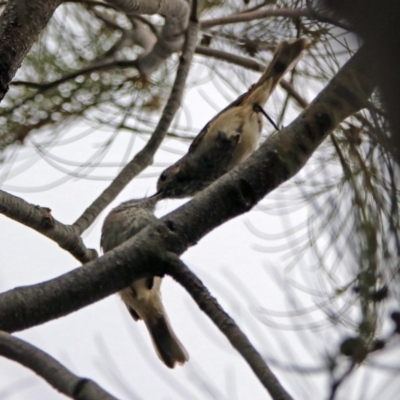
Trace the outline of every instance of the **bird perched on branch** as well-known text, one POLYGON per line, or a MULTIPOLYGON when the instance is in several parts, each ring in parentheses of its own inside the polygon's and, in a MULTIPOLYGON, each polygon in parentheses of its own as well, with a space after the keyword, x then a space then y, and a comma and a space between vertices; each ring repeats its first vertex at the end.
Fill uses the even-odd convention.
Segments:
MULTIPOLYGON (((184 364, 189 358, 187 352, 173 331, 162 303, 160 289, 161 277, 150 277, 136 280, 128 287, 118 292, 134 320, 143 320, 148 330, 158 356, 168 367, 173 368, 176 364, 184 364)), ((153 213, 158 199, 154 197, 145 199, 127 201, 112 210, 105 219, 102 229, 101 244, 104 252, 110 251, 135 235, 147 226, 157 220, 153 213)))
POLYGON ((286 72, 290 70, 300 58, 302 53, 306 46, 306 39, 298 39, 291 41, 284 41, 277 47, 272 60, 258 81, 245 93, 240 96, 212 119, 205 126, 194 140, 189 148, 188 153, 161 174, 157 183, 157 194, 164 198, 180 198, 192 196, 206 187, 228 171, 245 160, 255 151, 258 146, 262 128, 262 113, 268 117, 262 107, 265 103, 286 72))

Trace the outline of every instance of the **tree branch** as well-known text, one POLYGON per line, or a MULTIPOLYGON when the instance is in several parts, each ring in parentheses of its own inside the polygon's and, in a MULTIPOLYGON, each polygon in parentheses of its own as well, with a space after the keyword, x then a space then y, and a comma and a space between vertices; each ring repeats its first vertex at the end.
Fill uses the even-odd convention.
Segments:
POLYGON ((261 356, 251 343, 247 337, 240 329, 232 318, 226 313, 197 276, 175 255, 171 255, 167 268, 168 274, 183 286, 188 292, 199 307, 213 322, 227 338, 231 344, 242 356, 274 400, 290 400, 291 397, 282 386, 261 356))
MULTIPOLYGON (((220 50, 204 46, 196 46, 196 53, 199 54, 215 58, 224 61, 237 65, 241 66, 245 68, 259 72, 264 72, 266 66, 260 63, 255 60, 220 50)), ((280 85, 298 104, 301 108, 305 108, 308 106, 308 102, 299 94, 289 82, 283 79, 280 83, 280 85)))
POLYGON ((43 91, 49 90, 61 84, 77 77, 81 75, 87 75, 93 72, 98 71, 104 71, 116 68, 138 68, 137 60, 113 60, 111 61, 106 61, 92 64, 79 70, 70 73, 65 75, 60 78, 53 81, 39 83, 27 81, 15 81, 11 82, 11 85, 16 86, 24 86, 43 91))
POLYGON ((8 217, 25 225, 39 232, 57 243, 60 247, 69 252, 78 260, 84 264, 98 257, 96 250, 86 248, 81 238, 72 226, 67 226, 54 219, 49 208, 33 205, 20 198, 0 190, 0 212, 8 217))
POLYGON ((180 61, 175 80, 170 96, 161 116, 160 120, 154 132, 148 142, 141 151, 137 153, 131 161, 127 164, 113 181, 103 192, 84 212, 73 225, 80 234, 90 226, 100 213, 122 190, 132 179, 152 163, 153 157, 164 138, 175 114, 181 103, 182 97, 196 44, 199 26, 197 21, 191 20, 188 29, 180 61))
POLYGON ((262 19, 272 17, 297 18, 302 17, 310 17, 310 11, 306 8, 282 8, 280 9, 274 9, 258 10, 250 12, 246 12, 235 14, 229 16, 206 20, 200 21, 202 30, 204 28, 210 28, 216 26, 234 23, 249 22, 259 19, 262 19))
POLYGON ((90 0, 63 0, 64 3, 73 3, 84 4, 93 7, 97 6, 101 7, 108 8, 115 10, 119 10, 117 7, 111 4, 106 3, 102 1, 90 0))
MULTIPOLYGON (((75 78, 81 75, 87 75, 93 72, 109 70, 115 68, 139 68, 137 60, 110 60, 112 61, 107 61, 95 63, 50 82, 45 82, 39 83, 27 81, 15 81, 11 82, 11 85, 18 86, 24 86, 38 89, 42 92, 53 88, 67 81, 75 78)), ((241 66, 245 68, 259 72, 263 72, 265 70, 266 66, 260 63, 255 60, 237 55, 217 49, 215 49, 205 46, 196 46, 195 52, 204 56, 211 57, 234 64, 241 66)), ((299 106, 303 108, 307 107, 308 103, 294 88, 290 83, 285 80, 281 80, 280 86, 297 102, 299 106)))
MULTIPOLYGON (((42 92, 53 88, 67 81, 75 78, 81 75, 87 75, 93 72, 109 70, 115 68, 138 68, 137 60, 112 60, 93 64, 73 72, 53 81, 40 83, 25 81, 15 81, 11 82, 11 85, 18 86, 25 86, 40 90, 42 92)), ((237 65, 254 71, 261 72, 265 70, 266 66, 252 59, 244 57, 220 50, 204 46, 196 46, 195 50, 196 54, 200 54, 209 57, 211 57, 237 65)), ((300 107, 304 108, 309 104, 293 87, 290 83, 285 80, 281 80, 280 86, 297 102, 300 107)))
POLYGON ((103 298, 129 285, 133 280, 152 275, 163 275, 167 269, 163 258, 169 251, 179 255, 209 232, 225 222, 249 210, 268 193, 297 173, 303 166, 318 146, 345 118, 361 109, 365 105, 375 86, 375 75, 374 66, 366 62, 366 51, 363 47, 346 63, 326 87, 300 116, 284 129, 269 137, 248 160, 222 177, 183 206, 147 227, 134 237, 112 251, 80 268, 52 280, 35 285, 15 289, 0 295, 0 329, 10 332, 27 328, 67 314, 103 298))
POLYGON ((226 52, 222 50, 212 48, 207 46, 202 46, 200 45, 195 48, 196 53, 209 57, 211 57, 234 64, 244 67, 244 68, 259 72, 264 72, 266 66, 259 62, 250 58, 243 57, 232 53, 226 52))
POLYGON ((306 8, 292 8, 264 9, 248 12, 244 12, 231 15, 230 16, 211 19, 201 21, 201 28, 210 28, 216 26, 234 23, 251 22, 255 20, 273 17, 294 18, 298 18, 305 17, 312 20, 328 23, 346 30, 349 30, 348 26, 334 19, 316 12, 312 8, 308 7, 306 8))
POLYGON ((58 391, 74 399, 85 400, 117 400, 111 395, 94 382, 86 378, 82 378, 75 375, 51 356, 34 346, 22 340, 0 331, 0 355, 16 362, 30 369, 45 380, 58 391))
POLYGON ((141 14, 159 14, 165 17, 165 23, 156 43, 150 52, 138 58, 138 62, 139 70, 144 74, 149 74, 158 69, 161 64, 173 53, 181 50, 184 38, 184 34, 188 24, 190 10, 190 6, 188 2, 183 0, 148 0, 144 1, 138 0, 105 0, 106 2, 115 6, 120 10, 130 15, 141 14))
POLYGON ((45 27, 56 9, 62 0, 49 0, 45 1, 35 0, 9 0, 4 10, 0 17, 0 100, 3 99, 9 88, 9 84, 32 45, 36 40, 38 36, 45 27))
MULTIPOLYGON (((166 17, 166 21, 158 39, 151 51, 147 51, 135 60, 114 60, 90 65, 51 82, 38 83, 23 81, 19 81, 13 82, 13 85, 22 85, 39 89, 43 91, 48 90, 56 86, 80 75, 86 75, 94 71, 107 70, 117 67, 122 68, 136 67, 142 74, 148 74, 154 71, 173 53, 181 50, 185 31, 188 24, 189 11, 190 11, 188 3, 183 0, 177 0, 165 2, 143 2, 131 0, 107 0, 112 8, 124 11, 129 14, 154 14, 159 13, 166 17)), ((0 62, 0 97, 2 80, 1 69, 2 66, 0 62)), ((91 1, 92 5, 102 5, 101 3, 91 1)), ((21 61, 25 57, 26 53, 21 54, 21 61)), ((57 0, 57 5, 63 1, 64 0, 57 0)), ((7 90, 10 81, 12 77, 7 82, 7 90)), ((2 50, 0 45, 0 57, 2 50)), ((102 4, 107 7, 107 3, 102 4)), ((0 20, 0 30, 1 28, 1 18, 0 20)), ((26 35, 25 32, 20 35, 26 35)))

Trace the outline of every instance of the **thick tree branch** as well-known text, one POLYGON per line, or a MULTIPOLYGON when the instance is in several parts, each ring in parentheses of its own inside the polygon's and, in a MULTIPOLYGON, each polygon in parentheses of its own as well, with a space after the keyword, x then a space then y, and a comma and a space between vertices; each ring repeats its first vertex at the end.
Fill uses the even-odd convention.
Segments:
POLYGON ((376 67, 376 73, 382 101, 389 123, 389 129, 384 129, 384 134, 379 140, 394 156, 400 166, 400 116, 399 109, 400 75, 397 70, 400 62, 400 30, 398 22, 400 18, 400 3, 387 0, 371 0, 367 2, 360 0, 354 0, 350 2, 345 0, 320 0, 316 2, 325 11, 327 6, 335 13, 334 15, 348 22, 352 30, 362 37, 362 41, 367 44, 370 52, 368 62, 376 67))
POLYGON ((34 346, 22 340, 0 331, 0 355, 16 362, 30 369, 45 380, 58 391, 74 399, 81 400, 117 400, 111 395, 94 382, 86 378, 82 378, 75 375, 51 356, 34 346))
POLYGON ((226 313, 197 276, 173 254, 168 265, 168 273, 186 289, 202 311, 207 315, 227 338, 234 348, 239 352, 249 365, 250 367, 274 400, 289 400, 291 397, 282 386, 261 356, 251 343, 247 337, 240 329, 232 318, 226 313))
POLYGON ((25 225, 39 232, 57 243, 62 248, 71 253, 77 259, 84 264, 98 257, 96 250, 86 248, 81 238, 73 227, 65 225, 54 219, 49 208, 33 205, 20 198, 0 190, 0 212, 8 217, 25 225))
POLYGON ((148 142, 141 151, 137 153, 134 157, 122 170, 109 186, 103 192, 84 212, 73 225, 77 231, 81 233, 88 228, 101 212, 122 190, 132 179, 152 163, 153 157, 156 151, 162 142, 166 134, 172 120, 181 103, 182 97, 191 63, 195 47, 197 43, 198 27, 198 21, 191 20, 188 28, 185 42, 175 80, 169 99, 164 109, 160 120, 153 134, 148 142))
POLYGON ((184 0, 125 0, 105 0, 106 2, 115 6, 120 10, 130 15, 159 14, 165 17, 165 23, 156 43, 150 52, 138 58, 138 63, 139 69, 143 74, 148 74, 158 69, 161 64, 173 53, 181 50, 184 38, 184 34, 188 24, 190 9, 190 4, 184 0))
POLYGON ((49 0, 45 1, 35 0, 9 0, 4 10, 0 17, 0 100, 3 99, 9 88, 9 84, 32 45, 36 40, 38 36, 45 27, 56 9, 62 0, 49 0))
POLYGON ((345 118, 361 109, 365 105, 375 86, 373 65, 366 63, 366 51, 363 47, 347 62, 327 86, 300 116, 293 121, 289 126, 268 138, 248 160, 221 178, 186 204, 145 229, 133 238, 102 257, 87 264, 84 268, 80 268, 50 281, 9 291, 0 295, 0 329, 10 332, 27 328, 67 314, 107 296, 129 285, 133 280, 150 275, 161 275, 168 272, 162 257, 169 252, 179 255, 209 232, 225 222, 249 210, 268 193, 297 173, 303 166, 318 146, 345 118))

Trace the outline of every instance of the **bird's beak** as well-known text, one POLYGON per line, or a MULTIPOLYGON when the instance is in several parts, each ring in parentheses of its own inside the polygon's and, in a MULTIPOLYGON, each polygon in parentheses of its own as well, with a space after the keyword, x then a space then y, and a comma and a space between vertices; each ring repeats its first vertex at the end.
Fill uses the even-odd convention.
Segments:
POLYGON ((158 191, 153 195, 149 197, 152 199, 161 200, 162 198, 163 193, 160 189, 159 191, 158 191))

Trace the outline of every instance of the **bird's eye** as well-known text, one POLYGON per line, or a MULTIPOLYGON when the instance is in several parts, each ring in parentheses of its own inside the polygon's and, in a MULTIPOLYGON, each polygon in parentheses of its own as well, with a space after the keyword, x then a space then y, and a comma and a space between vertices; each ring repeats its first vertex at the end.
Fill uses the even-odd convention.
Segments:
POLYGON ((161 179, 159 180, 163 182, 167 179, 167 175, 164 173, 162 173, 159 179, 161 179))

